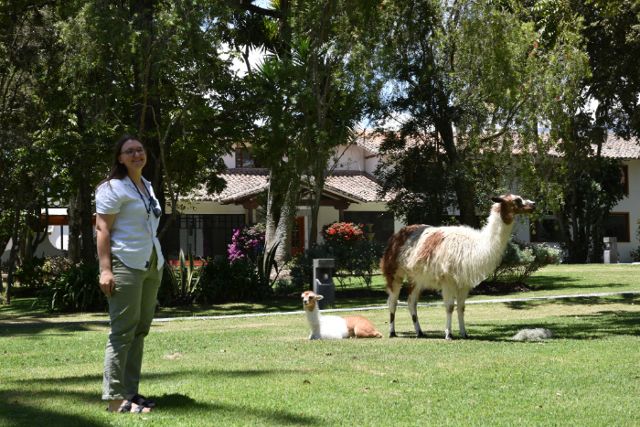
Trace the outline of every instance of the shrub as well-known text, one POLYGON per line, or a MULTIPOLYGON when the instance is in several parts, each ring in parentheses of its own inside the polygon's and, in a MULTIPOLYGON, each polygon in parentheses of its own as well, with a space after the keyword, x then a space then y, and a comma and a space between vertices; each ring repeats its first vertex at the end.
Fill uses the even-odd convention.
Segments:
POLYGON ((353 242, 365 239, 364 233, 361 226, 348 222, 336 222, 324 226, 322 230, 322 235, 325 242, 331 247, 340 246, 348 246, 353 242))
POLYGON ((367 287, 370 288, 374 271, 378 269, 380 260, 384 252, 385 246, 379 242, 366 240, 361 240, 354 245, 346 260, 346 264, 345 269, 353 276, 361 277, 364 281, 367 287))
POLYGON ((502 261, 489 281, 494 282, 509 283, 516 284, 524 282, 528 277, 543 266, 551 264, 558 264, 561 259, 561 251, 557 249, 544 244, 526 244, 521 242, 511 241, 508 244, 504 255, 502 261))
POLYGON ((239 260, 250 260, 256 262, 260 253, 264 250, 265 238, 265 228, 263 224, 256 224, 252 226, 239 228, 235 230, 232 236, 232 243, 228 245, 228 258, 231 263, 239 260))
POLYGON ((41 297, 45 299, 48 303, 50 310, 56 312, 73 312, 96 311, 102 311, 107 307, 106 299, 100 289, 98 282, 99 269, 97 263, 86 264, 80 263, 66 267, 63 263, 59 263, 55 268, 61 270, 56 272, 55 276, 51 276, 51 285, 41 297))
POLYGON ((335 279, 344 286, 345 276, 352 276, 361 277, 367 286, 371 287, 372 276, 378 265, 385 246, 378 242, 357 238, 346 244, 342 242, 338 243, 334 242, 317 245, 306 250, 292 261, 290 276, 295 289, 303 290, 311 286, 313 277, 313 259, 320 258, 333 258, 335 262, 335 279))
POLYGON ((13 277, 18 281, 23 292, 20 294, 23 296, 32 296, 37 291, 46 287, 47 281, 47 273, 44 268, 46 261, 44 258, 33 257, 29 260, 22 263, 16 270, 13 277))
POLYGON ((318 258, 334 258, 334 254, 328 246, 323 244, 318 244, 311 247, 295 257, 291 262, 290 274, 291 278, 291 283, 293 290, 302 292, 304 290, 308 289, 312 285, 313 271, 313 259, 318 258))
POLYGON ((200 292, 197 300, 204 303, 221 303, 256 300, 260 300, 271 294, 271 288, 260 281, 254 264, 247 260, 238 260, 231 262, 221 257, 217 257, 206 264, 202 270, 202 276, 200 279, 200 292))

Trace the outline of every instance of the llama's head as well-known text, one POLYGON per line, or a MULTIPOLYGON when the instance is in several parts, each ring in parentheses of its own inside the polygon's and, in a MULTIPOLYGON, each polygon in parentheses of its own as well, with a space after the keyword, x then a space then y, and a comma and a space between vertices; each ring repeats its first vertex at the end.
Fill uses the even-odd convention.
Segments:
POLYGON ((316 294, 312 291, 304 291, 301 295, 304 310, 309 312, 314 311, 316 306, 316 302, 322 300, 324 296, 316 294))
POLYGON ((505 224, 512 224, 515 215, 520 214, 531 214, 535 209, 535 204, 532 200, 525 199, 520 196, 512 194, 502 195, 491 199, 496 203, 493 207, 493 212, 499 212, 500 215, 505 224))

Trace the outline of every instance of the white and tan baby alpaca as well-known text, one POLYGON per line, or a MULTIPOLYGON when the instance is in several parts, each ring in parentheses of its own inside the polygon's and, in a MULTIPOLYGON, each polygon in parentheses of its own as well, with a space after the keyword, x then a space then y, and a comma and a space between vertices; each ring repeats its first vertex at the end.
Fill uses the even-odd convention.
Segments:
POLYGON ((348 316, 344 317, 336 316, 327 316, 321 315, 317 302, 324 297, 311 291, 306 291, 301 294, 304 309, 311 329, 311 333, 308 339, 341 339, 353 337, 358 338, 381 338, 382 335, 369 320, 361 316, 348 316))

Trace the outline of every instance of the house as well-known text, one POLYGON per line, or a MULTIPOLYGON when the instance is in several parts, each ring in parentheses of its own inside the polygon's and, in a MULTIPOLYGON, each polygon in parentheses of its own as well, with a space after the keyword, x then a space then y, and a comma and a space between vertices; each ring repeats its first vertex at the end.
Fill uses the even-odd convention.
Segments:
MULTIPOLYGON (((164 250, 168 259, 177 258, 180 250, 203 258, 225 255, 234 229, 259 221, 261 213, 260 202, 268 187, 268 170, 256 164, 247 148, 239 147, 223 159, 228 169, 222 176, 228 185, 220 194, 210 194, 202 188, 195 190, 187 198, 180 200, 180 213, 166 234, 164 241, 164 250)), ((378 196, 379 185, 373 175, 380 159, 380 140, 360 137, 353 145, 338 148, 331 164, 333 170, 327 178, 323 194, 318 220, 320 230, 322 226, 337 221, 346 221, 369 224, 376 240, 384 243, 390 235, 401 228, 404 224, 387 211, 386 200, 378 196)), ((611 135, 603 147, 603 156, 621 160, 625 196, 610 213, 606 225, 606 236, 616 237, 620 262, 632 262, 631 252, 640 246, 637 233, 640 219, 640 145, 634 140, 624 140, 611 135)), ((514 230, 515 237, 522 242, 557 242, 557 229, 554 217, 548 216, 531 225, 526 218, 521 218, 514 230)), ((311 212, 309 206, 298 206, 291 252, 298 253, 309 247, 308 238, 311 212)), ((64 219, 56 211, 55 224, 49 224, 50 238, 44 245, 48 247, 38 252, 48 256, 55 247, 58 253, 66 248, 64 219)), ((3 262, 8 256, 9 245, 2 257, 3 262)))
MULTIPOLYGON (((260 196, 268 189, 268 170, 257 166, 246 147, 238 147, 235 152, 223 158, 228 170, 223 176, 228 186, 220 194, 208 194, 203 188, 194 192, 186 199, 181 200, 181 214, 165 242, 165 250, 169 257, 176 257, 180 249, 198 256, 207 257, 226 254, 226 249, 234 229, 256 221, 260 204, 260 196)), ((375 239, 384 243, 392 233, 400 229, 404 224, 387 211, 386 200, 378 196, 379 185, 373 175, 380 159, 380 140, 361 137, 353 145, 337 148, 332 171, 327 178, 318 219, 319 227, 337 221, 347 221, 372 225, 375 239)), ((638 222, 640 218, 640 147, 635 140, 624 140, 611 135, 603 147, 603 156, 621 160, 626 195, 611 212, 606 225, 606 235, 617 238, 617 247, 620 262, 631 262, 630 252, 640 245, 637 234, 638 222)), ((522 218, 514 230, 515 237, 522 242, 549 243, 558 243, 555 220, 551 215, 534 224, 530 224, 528 218, 522 218)), ((308 237, 311 211, 308 206, 299 206, 293 236, 292 250, 294 254, 308 248, 308 237)))
MULTIPOLYGON (((239 146, 234 152, 223 158, 228 169, 222 176, 228 186, 219 194, 210 194, 203 188, 195 190, 187 198, 180 200, 180 215, 166 235, 164 250, 169 258, 177 257, 180 249, 197 256, 206 257, 225 255, 234 229, 258 221, 261 214, 260 201, 268 187, 269 170, 258 166, 252 158, 249 149, 239 146)), ((378 195, 379 185, 373 175, 379 160, 378 146, 360 137, 356 144, 336 149, 336 158, 331 161, 332 172, 327 176, 322 196, 318 218, 319 230, 318 241, 321 241, 320 231, 322 226, 337 221, 344 221, 367 224, 375 239, 383 243, 403 225, 387 211, 386 200, 378 195)), ((292 238, 292 254, 297 254, 309 247, 309 235, 311 211, 308 206, 300 205, 297 211, 292 238)))
MULTIPOLYGON (((41 258, 55 256, 64 256, 65 252, 68 248, 68 217, 66 208, 50 208, 47 213, 48 217, 43 210, 42 217, 44 227, 46 217, 46 229, 47 237, 38 246, 33 256, 41 258)), ((10 240, 1 256, 0 261, 7 262, 9 258, 12 245, 10 240)))

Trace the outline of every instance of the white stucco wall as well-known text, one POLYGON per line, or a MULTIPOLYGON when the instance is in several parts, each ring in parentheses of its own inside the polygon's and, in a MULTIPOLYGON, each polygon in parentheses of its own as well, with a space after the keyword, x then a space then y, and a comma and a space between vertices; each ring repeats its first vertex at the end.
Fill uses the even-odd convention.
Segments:
POLYGON ((336 170, 365 171, 365 162, 363 149, 357 146, 351 145, 345 151, 344 147, 339 147, 336 154, 341 155, 337 161, 336 170))
POLYGON ((620 262, 632 262, 630 251, 636 249, 640 246, 640 242, 637 235, 638 227, 638 222, 640 219, 640 160, 631 160, 622 162, 628 166, 629 194, 619 202, 612 211, 614 213, 629 213, 630 242, 618 242, 618 250, 620 262))
MULTIPOLYGON (((179 201, 179 209, 181 213, 186 214, 245 214, 245 209, 240 205, 230 204, 226 205, 222 205, 215 202, 209 201, 192 202, 186 201, 179 201)), ((170 214, 170 209, 165 212, 170 214)))
POLYGON ((224 162, 227 168, 232 169, 230 168, 235 168, 236 163, 235 162, 235 153, 230 153, 232 154, 227 154, 222 157, 222 159, 224 162))

